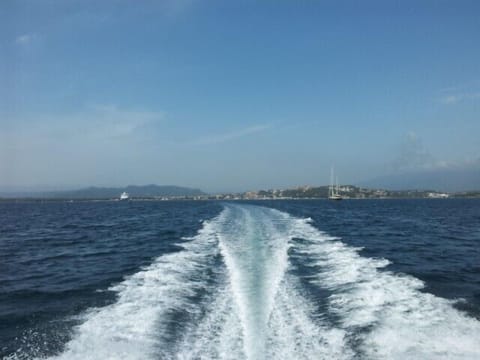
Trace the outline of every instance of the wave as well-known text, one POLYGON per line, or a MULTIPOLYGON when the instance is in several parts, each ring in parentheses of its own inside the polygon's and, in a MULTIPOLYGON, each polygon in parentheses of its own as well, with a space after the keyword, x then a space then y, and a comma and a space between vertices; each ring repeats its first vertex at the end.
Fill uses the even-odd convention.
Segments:
POLYGON ((165 324, 172 321, 172 315, 176 312, 188 312, 195 313, 196 308, 190 299, 207 288, 208 284, 203 278, 217 252, 216 242, 217 236, 210 223, 205 222, 203 227, 195 237, 180 245, 184 250, 162 256, 151 265, 109 289, 118 293, 118 299, 114 304, 98 309, 92 309, 83 315, 85 321, 75 329, 74 338, 66 345, 65 352, 51 359, 136 359, 157 358, 162 351, 165 356, 170 356, 169 352, 162 349, 162 341, 170 336, 165 331, 169 328, 165 324))
POLYGON ((480 322, 455 309, 452 302, 421 291, 424 283, 413 277, 387 271, 388 260, 361 257, 356 249, 314 228, 312 219, 298 219, 284 212, 257 206, 228 204, 217 217, 204 223, 197 235, 181 244, 182 250, 161 256, 149 266, 110 289, 119 293, 115 304, 89 311, 83 315, 84 322, 76 328, 71 341, 66 344, 64 352, 53 359, 268 359, 358 359, 446 358, 451 359, 480 358, 480 322), (326 305, 321 307, 317 301, 320 296, 326 305))
POLYGON ((357 249, 346 245, 337 239, 330 237, 314 228, 305 221, 297 219, 291 237, 309 239, 295 245, 310 265, 316 267, 316 275, 309 280, 314 285, 328 289, 332 292, 328 299, 330 312, 336 314, 341 320, 340 327, 347 332, 352 343, 356 343, 356 353, 370 359, 403 359, 407 358, 464 359, 480 359, 480 322, 453 307, 454 302, 422 291, 425 283, 414 277, 382 270, 389 264, 389 260, 367 258, 360 256, 357 249))

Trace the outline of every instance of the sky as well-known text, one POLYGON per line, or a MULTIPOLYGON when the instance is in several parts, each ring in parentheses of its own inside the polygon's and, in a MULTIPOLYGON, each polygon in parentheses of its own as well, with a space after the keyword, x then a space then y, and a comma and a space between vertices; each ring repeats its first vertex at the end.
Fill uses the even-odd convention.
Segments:
POLYGON ((432 169, 480 168, 480 1, 272 1, 198 1, 188 0, 140 1, 91 1, 5 0, 0 2, 0 189, 63 189, 87 186, 124 186, 130 184, 170 184, 194 187, 213 192, 328 184, 332 165, 341 183, 355 184, 379 176, 432 169))

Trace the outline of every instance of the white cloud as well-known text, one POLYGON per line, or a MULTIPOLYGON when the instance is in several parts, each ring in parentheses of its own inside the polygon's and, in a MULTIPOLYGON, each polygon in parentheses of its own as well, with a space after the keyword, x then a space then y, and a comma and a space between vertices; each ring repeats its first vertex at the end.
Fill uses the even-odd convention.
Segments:
POLYGON ((450 160, 440 159, 431 153, 424 144, 420 136, 412 131, 406 134, 400 144, 398 151, 398 155, 389 165, 390 169, 398 173, 417 171, 423 171, 444 170, 480 168, 480 157, 466 158, 462 159, 450 160))
POLYGON ((17 118, 0 119, 0 180, 0 184, 14 184, 18 185, 58 183, 71 184, 107 182, 114 183, 120 175, 125 179, 135 177, 135 172, 130 169, 137 169, 139 161, 152 155, 152 140, 159 129, 159 125, 165 117, 164 113, 151 111, 126 109, 111 105, 92 105, 80 109, 76 112, 60 114, 31 115, 17 118))
POLYGON ((439 100, 443 103, 448 105, 449 104, 455 104, 460 100, 459 96, 455 95, 448 95, 443 97, 439 100))
POLYGON ((164 8, 165 13, 167 16, 174 17, 190 9, 196 1, 197 0, 167 0, 169 1, 164 1, 162 4, 164 8))
POLYGON ((121 109, 114 105, 92 105, 87 113, 76 115, 79 120, 83 120, 86 124, 90 125, 90 132, 98 136, 105 137, 118 137, 130 135, 138 129, 150 123, 164 119, 164 113, 158 112, 131 110, 121 109))
POLYGON ((27 45, 31 43, 37 36, 38 35, 31 33, 33 34, 24 34, 20 35, 15 38, 15 42, 20 45, 27 45))
POLYGON ((416 133, 411 131, 406 134, 400 146, 398 157, 391 163, 391 165, 395 171, 402 171, 420 169, 429 169, 441 166, 445 162, 436 160, 425 147, 421 138, 416 133))
POLYGON ((459 103, 463 101, 476 99, 480 98, 480 92, 471 92, 469 93, 461 93, 449 94, 444 96, 440 98, 440 102, 446 105, 453 105, 459 103))
POLYGON ((54 140, 77 142, 111 140, 126 137, 134 136, 135 132, 139 131, 143 128, 163 120, 166 115, 162 112, 126 109, 120 108, 115 105, 90 105, 74 113, 33 115, 0 123, 4 133, 8 133, 11 138, 18 138, 17 143, 26 143, 23 138, 43 139, 48 142, 54 140))
POLYGON ((192 142, 195 145, 202 145, 223 143, 228 141, 247 136, 252 135, 256 133, 264 131, 272 127, 268 124, 261 124, 257 125, 248 127, 238 130, 230 132, 219 134, 212 134, 198 139, 192 142))

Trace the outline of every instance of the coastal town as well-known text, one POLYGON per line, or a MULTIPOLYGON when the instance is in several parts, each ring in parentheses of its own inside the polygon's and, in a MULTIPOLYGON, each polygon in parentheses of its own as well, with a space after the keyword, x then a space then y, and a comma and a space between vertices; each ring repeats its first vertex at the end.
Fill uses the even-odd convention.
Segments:
MULTIPOLYGON (((212 195, 194 196, 195 200, 209 199, 224 200, 266 200, 299 199, 327 199, 329 186, 309 186, 307 185, 294 188, 282 189, 274 189, 253 191, 249 191, 241 193, 229 193, 212 195)), ((338 186, 338 191, 343 199, 365 199, 406 198, 446 198, 460 196, 460 194, 453 194, 435 191, 412 190, 402 191, 393 191, 389 190, 364 188, 351 185, 338 186)))
MULTIPOLYGON (((230 200, 305 200, 328 199, 328 192, 329 186, 309 186, 307 185, 294 188, 282 189, 274 189, 251 191, 233 193, 205 194, 189 196, 165 196, 153 197, 157 200, 230 200)), ((391 190, 366 188, 350 185, 338 186, 338 191, 343 199, 436 199, 459 198, 467 198, 480 197, 480 192, 464 192, 450 193, 431 190, 399 190, 395 191, 391 190)))
MULTIPOLYGON (((6 201, 14 199, 21 201, 29 200, 68 201, 93 200, 130 201, 134 200, 151 201, 163 201, 186 200, 200 201, 209 200, 304 200, 329 199, 329 186, 311 186, 307 185, 292 188, 278 189, 256 190, 241 192, 207 193, 197 189, 170 186, 146 185, 144 186, 129 186, 122 188, 105 188, 93 187, 70 191, 64 191, 41 193, 0 194, 0 201, 6 201)), ((436 199, 459 198, 480 198, 480 191, 450 192, 445 192, 433 190, 393 190, 369 188, 352 185, 340 185, 334 189, 341 199, 436 199)))

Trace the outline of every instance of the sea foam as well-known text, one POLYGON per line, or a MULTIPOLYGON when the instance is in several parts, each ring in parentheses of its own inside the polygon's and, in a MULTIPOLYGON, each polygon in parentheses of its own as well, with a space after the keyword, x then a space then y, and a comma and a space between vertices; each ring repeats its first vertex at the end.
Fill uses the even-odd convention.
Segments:
POLYGON ((150 265, 110 289, 118 293, 117 302, 102 308, 92 309, 83 314, 83 323, 75 329, 72 339, 55 359, 267 359, 351 359, 356 358, 381 359, 429 358, 480 359, 480 322, 455 309, 452 302, 423 291, 423 283, 414 277, 387 271, 388 260, 362 257, 357 249, 316 229, 312 224, 312 219, 299 219, 280 211, 257 206, 227 204, 219 216, 205 223, 197 235, 181 244, 182 250, 161 256, 150 265), (315 296, 306 296, 311 289, 305 288, 305 281, 325 295, 326 309, 315 303, 315 296), (305 277, 296 270, 296 261, 312 270, 305 277))
POLYGON ((309 240, 296 243, 297 250, 304 255, 305 260, 318 269, 317 274, 310 281, 319 287, 329 289, 332 293, 329 298, 330 310, 341 318, 341 326, 358 344, 357 351, 369 359, 392 359, 421 358, 450 359, 480 359, 480 322, 453 307, 453 302, 422 291, 424 284, 419 279, 403 274, 398 274, 382 269, 389 264, 389 260, 368 258, 360 256, 357 249, 346 245, 340 241, 319 231, 303 220, 296 220, 296 224, 291 228, 292 236, 309 240))

